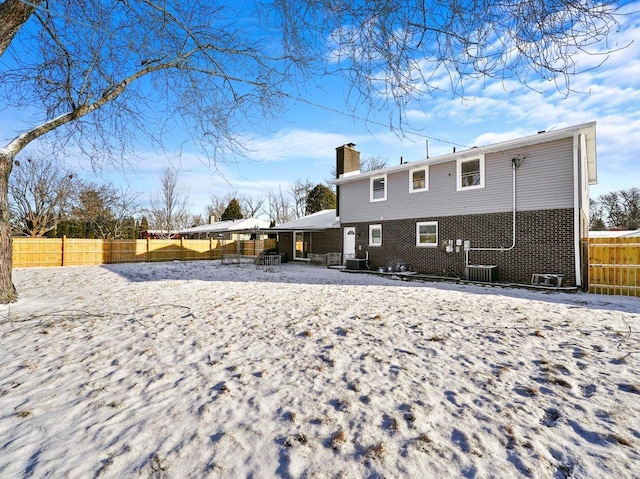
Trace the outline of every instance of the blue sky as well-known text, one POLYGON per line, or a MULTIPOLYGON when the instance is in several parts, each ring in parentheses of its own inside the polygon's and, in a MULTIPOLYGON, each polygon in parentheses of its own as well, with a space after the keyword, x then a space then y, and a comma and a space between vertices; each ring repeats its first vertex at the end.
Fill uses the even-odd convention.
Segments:
MULTIPOLYGON (((201 153, 187 143, 170 159, 180 170, 180 182, 189 193, 190 212, 203 214, 212 194, 223 196, 230 192, 255 198, 266 197, 269 191, 286 190, 298 179, 318 183, 326 182, 335 163, 335 147, 350 142, 355 143, 363 156, 382 157, 391 165, 399 164, 401 156, 406 162, 425 158, 427 138, 431 157, 472 146, 479 146, 591 121, 597 121, 598 184, 590 188, 592 199, 610 191, 640 186, 640 160, 634 148, 640 139, 640 41, 640 13, 635 13, 622 18, 619 32, 610 37, 609 45, 614 48, 631 43, 627 48, 609 54, 605 64, 589 71, 603 60, 603 56, 583 55, 578 58, 578 67, 586 71, 572 79, 570 94, 556 88, 554 83, 541 80, 528 88, 519 83, 508 81, 466 84, 464 99, 445 92, 425 100, 423 109, 408 107, 407 118, 415 131, 407 130, 404 137, 388 128, 390 112, 386 111, 349 110, 344 106, 349 90, 336 79, 320 79, 318 88, 303 88, 304 100, 291 100, 287 109, 259 130, 242 129, 237 132, 247 148, 247 158, 231 158, 213 168, 201 153)), ((156 151, 146 150, 143 144, 136 153, 143 160, 132 160, 129 168, 113 167, 100 172, 103 177, 142 193, 138 202, 145 207, 152 192, 159 190, 159 175, 169 160, 156 151)), ((0 110, 0 140, 12 137, 20 112, 0 110)), ((84 158, 69 158, 69 164, 88 178, 96 178, 84 158)))

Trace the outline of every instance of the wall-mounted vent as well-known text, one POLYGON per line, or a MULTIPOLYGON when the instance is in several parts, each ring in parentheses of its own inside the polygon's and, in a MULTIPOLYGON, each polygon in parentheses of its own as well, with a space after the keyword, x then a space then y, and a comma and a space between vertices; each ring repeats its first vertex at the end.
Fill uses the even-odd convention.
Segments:
POLYGON ((492 282, 496 281, 497 277, 497 265, 469 265, 465 267, 465 279, 470 281, 487 282, 492 282))

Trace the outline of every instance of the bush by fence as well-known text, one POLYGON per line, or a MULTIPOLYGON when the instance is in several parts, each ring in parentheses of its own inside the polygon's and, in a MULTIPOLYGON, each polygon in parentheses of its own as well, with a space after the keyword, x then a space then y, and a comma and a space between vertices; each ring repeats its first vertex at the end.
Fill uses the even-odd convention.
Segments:
POLYGON ((238 254, 255 257, 262 250, 276 247, 275 239, 257 240, 242 240, 238 241, 211 239, 203 240, 180 239, 176 240, 147 239, 143 240, 109 240, 64 238, 31 238, 15 237, 13 241, 13 267, 92 265, 137 262, 183 260, 222 259, 225 254, 238 254))

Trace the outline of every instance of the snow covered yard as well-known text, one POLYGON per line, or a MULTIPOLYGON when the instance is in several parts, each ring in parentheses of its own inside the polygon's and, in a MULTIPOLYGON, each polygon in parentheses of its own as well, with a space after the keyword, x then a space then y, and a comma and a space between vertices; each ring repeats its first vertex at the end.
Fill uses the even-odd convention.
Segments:
POLYGON ((579 294, 549 293, 463 285, 408 282, 291 263, 270 271, 209 261, 79 267, 16 269, 13 277, 22 299, 0 309, 0 477, 120 478, 125 477, 250 477, 583 478, 640 478, 640 299, 579 294))

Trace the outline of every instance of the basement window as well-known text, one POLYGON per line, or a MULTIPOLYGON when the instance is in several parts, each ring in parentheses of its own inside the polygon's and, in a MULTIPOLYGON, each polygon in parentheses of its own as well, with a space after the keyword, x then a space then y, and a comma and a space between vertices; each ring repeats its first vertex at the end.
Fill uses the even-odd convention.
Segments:
POLYGON ((369 246, 382 246, 382 226, 379 224, 375 224, 373 225, 369 225, 369 246))
POLYGON ((410 180, 409 189, 410 193, 424 191, 428 191, 428 166, 423 168, 418 168, 410 170, 409 175, 409 182, 410 180))
POLYGON ((438 247, 438 222, 417 222, 416 225, 416 246, 421 247, 438 247))
POLYGON ((484 155, 480 155, 479 157, 470 159, 461 159, 457 160, 457 191, 471 189, 484 188, 485 175, 484 160, 484 155))
POLYGON ((370 179, 370 202, 379 201, 386 201, 386 186, 387 178, 386 174, 381 176, 377 176, 370 179))

